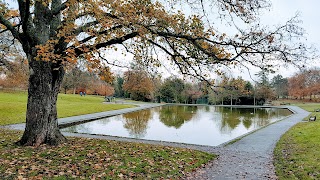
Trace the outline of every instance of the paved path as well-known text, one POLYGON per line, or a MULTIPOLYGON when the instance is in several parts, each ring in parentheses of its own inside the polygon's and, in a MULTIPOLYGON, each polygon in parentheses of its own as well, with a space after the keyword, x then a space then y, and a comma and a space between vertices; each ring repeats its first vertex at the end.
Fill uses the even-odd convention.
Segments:
MULTIPOLYGON (((215 179, 219 180, 228 179, 276 179, 276 176, 274 172, 273 159, 273 150, 277 142, 284 133, 291 127, 297 123, 302 121, 303 118, 309 115, 310 113, 298 107, 292 106, 286 106, 295 113, 287 118, 256 131, 242 138, 238 141, 232 144, 226 145, 221 145, 216 147, 208 146, 202 146, 176 143, 136 139, 116 137, 71 133, 63 133, 67 136, 87 137, 132 142, 139 142, 151 144, 181 147, 200 150, 212 153, 219 154, 218 158, 204 168, 190 175, 185 179, 215 179)), ((96 119, 139 110, 159 106, 159 104, 146 104, 139 107, 92 114, 59 119, 59 124, 62 125, 78 123, 80 121, 90 121, 96 119)), ((24 130, 24 124, 17 124, 6 126, 7 128, 24 130)))
MULTIPOLYGON (((151 108, 161 106, 165 104, 152 103, 148 103, 140 104, 131 103, 138 106, 137 107, 122 109, 109 111, 97 113, 83 115, 75 116, 64 118, 59 118, 58 121, 59 127, 64 127, 68 126, 85 122, 87 122, 99 119, 113 116, 130 112, 139 111, 139 110, 151 108)), ((24 130, 25 128, 25 123, 20 123, 22 124, 15 124, 4 126, 2 127, 6 128, 18 130, 24 130)))
POLYGON ((291 127, 297 123, 302 121, 302 119, 310 114, 310 113, 298 107, 292 106, 288 106, 288 108, 296 113, 281 121, 270 125, 244 137, 240 140, 232 144, 225 146, 220 146, 216 148, 208 149, 208 151, 219 155, 218 159, 206 167, 191 175, 190 179, 218 179, 216 180, 231 179, 277 179, 274 171, 273 160, 273 151, 277 142, 284 133, 291 127))

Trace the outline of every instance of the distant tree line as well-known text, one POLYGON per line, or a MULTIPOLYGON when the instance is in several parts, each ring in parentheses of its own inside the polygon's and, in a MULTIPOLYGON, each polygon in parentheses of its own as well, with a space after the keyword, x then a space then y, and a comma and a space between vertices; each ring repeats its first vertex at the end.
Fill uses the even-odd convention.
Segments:
MULTIPOLYGON (((62 84, 60 92, 76 94, 82 91, 91 94, 106 96, 112 96, 120 98, 130 98, 134 100, 150 102, 180 103, 189 104, 220 104, 231 105, 244 104, 259 105, 264 104, 267 100, 282 99, 301 99, 313 101, 320 101, 320 68, 313 68, 306 70, 302 70, 289 78, 285 78, 280 75, 276 75, 271 79, 268 78, 269 74, 267 71, 260 71, 257 75, 258 79, 254 83, 245 80, 240 77, 235 78, 224 76, 216 80, 212 80, 213 83, 209 85, 207 82, 196 81, 192 82, 176 77, 170 77, 163 79, 156 75, 152 75, 142 68, 133 68, 123 73, 123 75, 113 75, 108 68, 97 71, 89 71, 85 64, 77 63, 79 64, 68 67, 62 84)), ((7 66, 0 66, 0 88, 5 88, 26 90, 28 86, 28 65, 26 60, 16 52, 10 60, 6 61, 7 66)))
MULTIPOLYGON (((66 70, 64 79, 61 86, 60 92, 63 93, 77 94, 81 92, 86 92, 86 94, 90 94, 108 96, 112 96, 114 93, 114 88, 110 82, 113 82, 113 77, 109 75, 108 69, 93 72, 88 70, 84 64, 78 64, 73 66, 69 66, 66 70)), ((13 59, 7 61, 7 66, 0 66, 0 88, 19 90, 26 90, 28 87, 28 65, 26 60, 21 56, 13 56, 13 59)))
POLYGON ((103 77, 100 77, 101 73, 98 73, 90 72, 81 68, 77 66, 76 66, 67 70, 63 81, 61 87, 61 91, 62 93, 66 93, 79 94, 80 92, 84 92, 87 94, 99 95, 106 96, 112 96, 114 93, 114 89, 111 84, 103 80, 103 77))
POLYGON ((269 72, 263 70, 256 74, 258 78, 255 82, 246 81, 240 77, 235 78, 224 76, 217 80, 211 80, 215 83, 209 85, 207 82, 189 82, 176 77, 170 77, 163 80, 150 76, 147 72, 140 70, 129 71, 125 72, 123 77, 118 76, 114 84, 115 92, 115 96, 129 98, 136 100, 172 103, 199 104, 206 104, 245 105, 261 105, 265 104, 267 100, 284 99, 292 98, 293 99, 302 99, 319 100, 319 81, 320 71, 316 69, 306 71, 302 71, 289 78, 285 78, 281 75, 276 75, 271 79, 268 78, 269 72))
POLYGON ((291 98, 298 99, 303 99, 320 102, 320 69, 318 68, 311 68, 313 69, 304 70, 297 73, 293 76, 288 79, 288 84, 289 94, 291 98))

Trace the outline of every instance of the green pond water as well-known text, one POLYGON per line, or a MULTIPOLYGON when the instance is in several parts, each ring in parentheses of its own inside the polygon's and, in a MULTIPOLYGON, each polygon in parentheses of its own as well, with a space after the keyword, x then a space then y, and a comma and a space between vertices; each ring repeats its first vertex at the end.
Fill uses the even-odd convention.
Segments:
POLYGON ((208 106, 163 106, 125 114, 102 119, 62 129, 65 132, 70 132, 107 135, 134 138, 152 140, 175 142, 202 145, 216 146, 229 141, 242 135, 281 119, 292 114, 289 110, 276 108, 240 108, 208 106))

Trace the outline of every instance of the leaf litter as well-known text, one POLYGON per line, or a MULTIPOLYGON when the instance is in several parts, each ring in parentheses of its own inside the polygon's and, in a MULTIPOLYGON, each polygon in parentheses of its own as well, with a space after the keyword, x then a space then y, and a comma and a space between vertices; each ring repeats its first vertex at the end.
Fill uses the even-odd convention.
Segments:
POLYGON ((54 147, 46 145, 42 145, 38 147, 23 147, 13 144, 21 137, 22 133, 18 131, 0 129, 0 177, 7 179, 53 179, 57 178, 62 179, 123 179, 176 179, 181 178, 185 175, 202 167, 207 163, 215 158, 215 155, 195 150, 155 145, 150 145, 139 143, 133 143, 113 141, 97 139, 79 138, 68 138, 68 142, 54 147))

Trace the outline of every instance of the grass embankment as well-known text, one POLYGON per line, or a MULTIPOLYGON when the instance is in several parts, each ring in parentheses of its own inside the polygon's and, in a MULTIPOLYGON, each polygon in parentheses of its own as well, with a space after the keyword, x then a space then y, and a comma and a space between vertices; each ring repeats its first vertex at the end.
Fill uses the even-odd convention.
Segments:
MULTIPOLYGON (((84 97, 84 96, 75 95, 67 94, 59 94, 58 99, 57 105, 58 115, 59 118, 87 114, 106 111, 126 108, 133 107, 133 105, 119 104, 104 104, 102 103, 104 99, 100 96, 92 96, 88 95, 84 97)), ((3 125, 20 123, 26 122, 25 121, 27 102, 27 92, 0 92, 0 125, 3 125)))
POLYGON ((315 109, 320 109, 320 103, 296 103, 294 104, 308 111, 317 116, 317 120, 315 121, 298 123, 297 125, 291 128, 288 132, 283 135, 277 144, 274 152, 276 172, 279 179, 320 179, 320 112, 314 112, 315 109))
POLYGON ((145 144, 131 143, 93 139, 69 138, 68 144, 63 144, 56 147, 50 147, 43 145, 37 148, 31 147, 20 147, 13 144, 21 136, 21 132, 0 129, 0 177, 4 179, 24 179, 22 178, 36 179, 108 179, 177 179, 187 173, 201 166, 214 158, 214 155, 198 151, 186 149, 149 145, 145 144))

